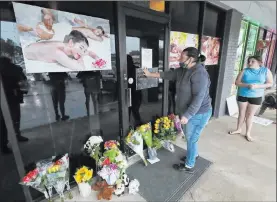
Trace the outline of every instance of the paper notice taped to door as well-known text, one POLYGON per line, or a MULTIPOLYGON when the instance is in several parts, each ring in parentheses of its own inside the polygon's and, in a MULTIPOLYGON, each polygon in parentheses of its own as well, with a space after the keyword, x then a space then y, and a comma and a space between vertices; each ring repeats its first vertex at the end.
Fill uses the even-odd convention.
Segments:
POLYGON ((152 49, 150 49, 142 48, 141 51, 141 67, 144 68, 152 68, 152 49))

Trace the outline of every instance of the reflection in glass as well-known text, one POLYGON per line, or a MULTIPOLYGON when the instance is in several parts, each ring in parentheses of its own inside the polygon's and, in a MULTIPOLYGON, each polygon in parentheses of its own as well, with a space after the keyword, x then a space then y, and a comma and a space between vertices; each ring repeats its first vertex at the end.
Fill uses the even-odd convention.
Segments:
POLYGON ((245 54, 244 63, 243 67, 244 69, 247 65, 247 58, 255 53, 256 44, 258 32, 258 29, 259 27, 252 24, 250 24, 248 37, 247 40, 245 54))
MULTIPOLYGON (((82 152, 83 146, 88 137, 92 135, 101 135, 105 141, 112 139, 118 140, 119 135, 118 94, 117 86, 116 67, 113 28, 113 19, 110 19, 113 10, 112 3, 107 3, 103 4, 99 3, 92 3, 94 10, 104 10, 109 16, 111 31, 110 35, 112 55, 112 70, 92 72, 87 72, 81 76, 77 76, 79 72, 67 72, 59 74, 59 76, 47 73, 35 74, 26 74, 26 71, 20 45, 16 40, 17 36, 15 23, 9 22, 14 25, 3 28, 1 23, 1 54, 7 55, 17 64, 21 66, 21 69, 26 76, 30 87, 27 94, 24 94, 22 104, 17 104, 13 109, 20 109, 20 122, 16 121, 18 133, 30 140, 23 143, 19 142, 20 153, 21 153, 26 170, 31 170, 37 161, 62 154, 68 153, 70 158, 70 182, 73 183, 72 175, 79 166, 84 165, 95 169, 95 164, 93 160, 82 152), (3 30, 8 33, 2 35, 3 30), (101 4, 100 8, 94 9, 101 4)), ((19 201, 25 197, 22 194, 22 189, 18 183, 17 171, 11 154, 0 157, 0 165, 5 165, 4 170, 1 166, 2 175, 6 176, 5 187, 1 187, 0 194, 1 198, 7 198, 13 201, 19 201)), ((33 189, 30 189, 33 199, 36 199, 43 195, 33 189)), ((14 103, 14 99, 8 100, 10 105, 14 103)), ((90 16, 96 16, 90 9, 90 16)), ((103 12, 100 13, 104 19, 103 12)), ((70 9, 75 9, 75 5, 70 9)))
POLYGON ((136 126, 142 124, 142 122, 139 110, 141 105, 142 99, 142 95, 141 90, 136 90, 136 69, 140 67, 135 66, 134 63, 133 59, 131 55, 127 55, 127 66, 128 78, 133 78, 133 82, 129 82, 128 85, 129 88, 131 88, 131 96, 132 106, 129 107, 129 120, 130 122, 131 115, 132 113, 135 123, 136 126))
POLYGON ((234 73, 232 86, 231 89, 231 95, 232 95, 236 94, 237 88, 235 84, 235 81, 238 74, 241 68, 243 59, 243 52, 245 47, 246 41, 246 36, 248 25, 249 24, 245 21, 241 21, 241 25, 240 30, 238 43, 236 57, 234 73))
MULTIPOLYGON (((127 16, 126 19, 126 51, 132 58, 135 66, 141 68, 140 64, 141 62, 141 48, 152 49, 152 60, 153 68, 157 68, 160 72, 164 70, 163 58, 164 54, 164 25, 145 20, 135 18, 127 16)), ((130 114, 130 126, 134 127, 139 123, 145 123, 151 121, 154 117, 162 115, 162 91, 163 81, 160 79, 158 87, 142 89, 143 90, 137 90, 134 85, 133 87, 129 85, 129 88, 131 88, 132 102, 133 108, 139 108, 139 110, 136 110, 140 116, 140 121, 137 121, 138 118, 133 118, 130 114)), ((135 82, 138 75, 134 75, 129 73, 128 78, 133 78, 135 82)))

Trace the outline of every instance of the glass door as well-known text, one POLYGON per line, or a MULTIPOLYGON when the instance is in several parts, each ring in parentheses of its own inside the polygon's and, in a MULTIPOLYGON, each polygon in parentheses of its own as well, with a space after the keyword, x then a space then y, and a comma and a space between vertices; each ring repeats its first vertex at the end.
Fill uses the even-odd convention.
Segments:
MULTIPOLYGON (((167 63, 169 38, 169 31, 168 26, 169 18, 164 14, 154 11, 143 9, 128 6, 128 3, 120 3, 118 11, 119 12, 119 33, 120 45, 118 51, 120 55, 120 69, 122 77, 121 80, 121 108, 122 119, 121 123, 122 129, 122 135, 121 139, 123 139, 130 129, 147 122, 151 121, 154 117, 163 115, 167 113, 167 98, 167 93, 166 89, 168 84, 158 79, 148 79, 143 76, 142 70, 146 61, 144 57, 148 57, 150 71, 156 72, 166 70, 168 67, 167 63), (147 52, 147 55, 143 54, 147 52)), ((127 148, 129 147, 124 147, 124 148, 128 156, 132 154, 127 148)))
POLYGON ((158 79, 147 79, 142 75, 143 63, 142 53, 145 49, 149 49, 151 54, 150 54, 152 66, 151 71, 163 71, 164 69, 163 61, 164 49, 164 26, 158 23, 128 16, 126 16, 126 43, 127 65, 128 88, 129 88, 131 100, 131 105, 128 109, 129 121, 129 125, 132 127, 148 122, 153 119, 154 116, 162 116, 162 109, 163 81, 158 79))

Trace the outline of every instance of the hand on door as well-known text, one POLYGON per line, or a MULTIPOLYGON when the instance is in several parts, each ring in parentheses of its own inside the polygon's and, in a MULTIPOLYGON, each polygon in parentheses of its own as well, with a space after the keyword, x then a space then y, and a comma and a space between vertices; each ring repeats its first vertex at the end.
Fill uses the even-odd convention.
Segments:
POLYGON ((148 69, 144 67, 143 70, 144 74, 146 77, 150 77, 151 75, 151 71, 150 73, 148 69))

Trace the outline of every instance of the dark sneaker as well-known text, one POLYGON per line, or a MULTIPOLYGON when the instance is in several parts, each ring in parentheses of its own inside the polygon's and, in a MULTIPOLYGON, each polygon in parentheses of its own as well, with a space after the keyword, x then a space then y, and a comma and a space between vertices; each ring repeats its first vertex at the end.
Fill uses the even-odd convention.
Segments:
MULTIPOLYGON (((187 161, 186 160, 186 156, 182 157, 180 160, 183 162, 187 161)), ((196 158, 196 161, 199 157, 198 155, 196 158)))
POLYGON ((13 153, 12 152, 12 151, 9 147, 5 146, 7 147, 1 148, 1 149, 2 154, 6 154, 5 155, 13 153))
POLYGON ((60 121, 61 118, 60 115, 56 115, 56 121, 60 121))
POLYGON ((29 139, 23 136, 19 135, 18 137, 17 135, 17 140, 20 142, 27 142, 29 139))
POLYGON ((194 168, 189 168, 184 165, 186 164, 181 164, 183 163, 179 164, 175 164, 174 163, 173 168, 177 170, 186 172, 192 174, 194 174, 194 168))
POLYGON ((62 117, 61 120, 64 121, 68 120, 70 117, 66 115, 62 117))

